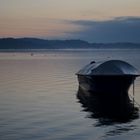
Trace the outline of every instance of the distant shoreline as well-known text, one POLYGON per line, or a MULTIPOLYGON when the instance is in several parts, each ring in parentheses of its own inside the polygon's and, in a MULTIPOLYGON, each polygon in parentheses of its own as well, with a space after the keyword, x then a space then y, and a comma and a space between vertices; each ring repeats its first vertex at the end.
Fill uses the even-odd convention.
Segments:
POLYGON ((80 40, 47 40, 35 38, 0 38, 0 52, 27 52, 38 51, 63 50, 87 50, 104 49, 140 49, 140 43, 122 42, 121 44, 120 42, 114 43, 90 43, 86 41, 80 40))

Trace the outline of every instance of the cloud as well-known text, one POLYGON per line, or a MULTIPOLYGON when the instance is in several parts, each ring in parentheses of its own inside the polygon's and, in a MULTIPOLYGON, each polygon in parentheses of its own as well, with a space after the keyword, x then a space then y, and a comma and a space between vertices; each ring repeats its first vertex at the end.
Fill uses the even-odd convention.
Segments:
MULTIPOLYGON (((90 20, 85 20, 69 21, 70 24, 74 24, 80 26, 81 31, 75 31, 69 32, 69 34, 68 36, 72 38, 77 38, 85 40, 92 42, 130 42, 135 42, 140 43, 140 17, 119 17, 109 20, 100 21, 90 20)), ((67 22, 66 20, 65 22, 67 22)))

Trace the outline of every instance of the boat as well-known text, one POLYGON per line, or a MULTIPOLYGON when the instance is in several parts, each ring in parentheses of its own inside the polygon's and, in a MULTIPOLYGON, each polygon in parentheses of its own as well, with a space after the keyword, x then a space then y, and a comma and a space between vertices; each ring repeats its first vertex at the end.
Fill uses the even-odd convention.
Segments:
POLYGON ((79 84, 79 88, 83 90, 83 91, 87 91, 91 93, 101 94, 108 95, 120 95, 127 94, 130 87, 134 82, 134 81, 139 75, 138 70, 130 64, 124 61, 120 60, 107 60, 109 61, 105 61, 97 62, 93 61, 77 72, 76 74, 78 77, 79 84))

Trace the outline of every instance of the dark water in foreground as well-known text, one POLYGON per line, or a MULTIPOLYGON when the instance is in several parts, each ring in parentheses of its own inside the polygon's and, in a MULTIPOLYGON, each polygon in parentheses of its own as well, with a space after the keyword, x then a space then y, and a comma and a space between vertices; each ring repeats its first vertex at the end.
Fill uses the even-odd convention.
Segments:
MULTIPOLYGON (((140 70, 140 50, 105 50, 83 51, 74 51, 52 51, 41 53, 37 52, 31 56, 30 53, 1 53, 0 56, 0 140, 119 140, 140 140, 140 126, 139 111, 136 111, 137 115, 121 122, 113 121, 110 119, 103 119, 102 117, 92 116, 93 112, 89 110, 77 99, 78 85, 77 78, 75 74, 79 69, 92 60, 99 61, 109 59, 119 59, 127 61, 140 70)), ((140 105, 140 78, 137 78, 135 85, 135 99, 140 105)), ((132 87, 129 92, 132 96, 132 87)))

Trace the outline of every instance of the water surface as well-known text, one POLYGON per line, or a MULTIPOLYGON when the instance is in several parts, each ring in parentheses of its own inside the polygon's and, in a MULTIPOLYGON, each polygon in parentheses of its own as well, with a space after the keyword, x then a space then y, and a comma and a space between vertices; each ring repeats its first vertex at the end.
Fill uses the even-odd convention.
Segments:
MULTIPOLYGON (((60 50, 58 51, 36 52, 32 54, 24 52, 25 53, 0 53, 0 140, 60 140, 94 140, 92 139, 101 140, 125 140, 123 139, 130 140, 130 139, 137 140, 140 138, 140 122, 139 117, 137 117, 125 122, 104 123, 100 118, 91 117, 91 112, 86 110, 77 98, 78 86, 77 78, 75 74, 78 70, 91 61, 98 61, 114 59, 119 59, 124 60, 135 66, 136 68, 140 70, 140 50, 80 50, 75 51, 73 50, 60 50)), ((140 104, 140 78, 137 78, 135 85, 135 98, 138 104, 140 104)), ((129 92, 132 96, 132 87, 129 92)))

